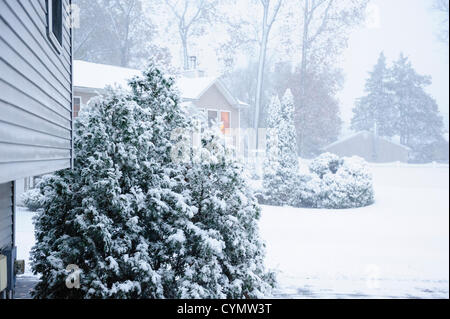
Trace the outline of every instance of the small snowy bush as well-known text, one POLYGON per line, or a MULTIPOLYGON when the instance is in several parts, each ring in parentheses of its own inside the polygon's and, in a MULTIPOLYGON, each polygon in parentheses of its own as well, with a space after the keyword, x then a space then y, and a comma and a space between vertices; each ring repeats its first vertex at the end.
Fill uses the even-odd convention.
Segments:
POLYGON ((374 197, 372 181, 372 177, 367 164, 363 159, 355 156, 350 158, 343 158, 342 163, 337 169, 335 173, 331 172, 325 174, 322 178, 322 187, 320 199, 318 201, 318 207, 329 208, 353 208, 366 206, 373 203, 374 197))
POLYGON ((326 174, 331 172, 331 173, 335 174, 340 166, 342 165, 342 160, 337 155, 330 153, 323 153, 316 158, 311 161, 309 165, 309 170, 317 175, 321 178, 326 174))
POLYGON ((259 238, 257 226, 260 211, 239 166, 227 157, 217 138, 204 136, 200 150, 195 151, 185 136, 191 136, 191 123, 180 106, 179 99, 173 88, 173 80, 165 77, 156 67, 150 66, 143 75, 130 81, 132 93, 114 90, 89 105, 75 121, 74 134, 75 161, 73 170, 63 170, 44 178, 40 184, 43 208, 36 217, 36 244, 31 252, 33 272, 42 275, 33 293, 35 298, 255 298, 268 296, 274 277, 263 268, 264 247, 259 238), (65 282, 70 272, 69 264, 79 268, 80 289, 68 289, 65 282))
POLYGON ((42 196, 39 189, 37 188, 33 188, 21 194, 21 199, 23 203, 29 210, 34 211, 35 211, 42 207, 42 196))
POLYGON ((374 197, 371 173, 366 162, 362 158, 356 157, 345 158, 340 158, 334 154, 326 153, 313 160, 310 165, 310 174, 302 175, 299 177, 296 190, 297 195, 295 205, 299 207, 324 208, 334 209, 353 208, 366 206, 373 203, 374 197))

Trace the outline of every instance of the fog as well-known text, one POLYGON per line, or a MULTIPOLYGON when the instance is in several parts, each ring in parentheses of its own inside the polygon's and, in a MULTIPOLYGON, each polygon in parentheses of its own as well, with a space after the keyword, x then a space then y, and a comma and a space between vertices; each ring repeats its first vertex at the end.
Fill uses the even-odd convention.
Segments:
POLYGON ((284 0, 259 1, 211 0, 206 1, 184 0, 144 1, 132 0, 96 1, 74 0, 79 16, 79 24, 74 33, 74 59, 142 70, 153 59, 174 75, 183 75, 195 58, 195 66, 203 76, 220 78, 228 91, 237 99, 249 105, 247 109, 241 110, 239 128, 264 128, 268 126, 270 102, 275 95, 281 96, 290 88, 294 97, 294 122, 297 133, 297 148, 299 156, 311 158, 320 154, 330 144, 362 131, 372 131, 379 136, 413 149, 407 160, 415 162, 448 161, 445 149, 448 142, 449 93, 448 50, 448 1, 442 0, 371 0, 349 1, 313 0, 304 1, 284 0), (382 54, 383 65, 379 75, 385 83, 377 89, 370 85, 370 76, 382 54), (408 91, 398 91, 406 82, 400 79, 400 72, 413 73, 408 91), (383 89, 391 101, 380 102, 383 89), (365 97, 366 101, 357 109, 356 104, 365 97), (413 96, 419 100, 413 102, 405 102, 413 96), (433 149, 424 154, 424 148, 433 149))
POLYGON ((349 44, 343 55, 343 62, 342 66, 346 75, 346 84, 340 95, 342 103, 342 116, 348 122, 352 115, 351 111, 355 98, 362 95, 364 82, 380 51, 384 51, 387 57, 391 59, 397 57, 401 51, 407 54, 418 72, 422 74, 428 74, 432 76, 433 81, 428 90, 437 101, 439 108, 445 117, 448 131, 449 95, 448 45, 438 40, 438 32, 442 16, 432 9, 432 2, 420 0, 398 0, 394 1, 380 0, 371 1, 375 22, 352 32, 349 39, 349 44))

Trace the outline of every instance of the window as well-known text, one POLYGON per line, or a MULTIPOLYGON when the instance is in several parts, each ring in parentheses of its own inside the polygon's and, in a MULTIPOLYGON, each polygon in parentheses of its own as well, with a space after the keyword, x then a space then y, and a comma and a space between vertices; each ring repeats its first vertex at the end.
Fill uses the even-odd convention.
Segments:
POLYGON ((221 129, 222 133, 227 134, 231 133, 230 132, 230 112, 226 111, 221 111, 221 119, 220 117, 221 125, 221 129))
POLYGON ((212 127, 214 123, 217 123, 218 121, 218 111, 214 110, 208 110, 208 123, 209 127, 212 127))
POLYGON ((62 0, 47 0, 47 10, 48 36, 55 49, 60 53, 62 43, 63 21, 63 9, 62 0))
POLYGON ((81 108, 81 97, 74 97, 73 100, 73 118, 76 118, 78 115, 81 108))

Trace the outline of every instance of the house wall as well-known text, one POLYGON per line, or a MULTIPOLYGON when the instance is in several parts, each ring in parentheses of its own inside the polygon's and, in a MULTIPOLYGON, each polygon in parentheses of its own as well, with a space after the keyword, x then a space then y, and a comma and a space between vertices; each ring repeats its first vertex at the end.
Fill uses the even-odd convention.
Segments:
MULTIPOLYGON (((45 0, 24 1, 14 0, 0 1, 0 108, 2 112, 0 120, 0 184, 25 177, 43 174, 71 166, 72 144, 72 53, 71 29, 64 23, 61 49, 59 53, 54 47, 47 34, 47 6, 45 0)), ((63 21, 68 20, 70 0, 63 0, 63 21)))
POLYGON ((230 111, 231 118, 231 122, 230 127, 233 128, 240 128, 239 117, 239 113, 238 109, 230 105, 220 92, 214 84, 203 94, 199 100, 194 102, 197 107, 201 108, 226 111, 230 111))
POLYGON ((404 162, 408 162, 408 150, 398 145, 379 138, 374 138, 370 135, 360 134, 354 137, 337 144, 330 146, 325 149, 326 152, 330 152, 340 156, 348 156, 346 157, 357 155, 369 162, 378 162, 378 163, 399 161, 404 162))
POLYGON ((74 87, 74 91, 73 96, 76 97, 81 97, 82 102, 82 107, 86 105, 87 105, 91 98, 98 96, 100 93, 101 92, 95 93, 89 93, 81 91, 76 87, 74 87))

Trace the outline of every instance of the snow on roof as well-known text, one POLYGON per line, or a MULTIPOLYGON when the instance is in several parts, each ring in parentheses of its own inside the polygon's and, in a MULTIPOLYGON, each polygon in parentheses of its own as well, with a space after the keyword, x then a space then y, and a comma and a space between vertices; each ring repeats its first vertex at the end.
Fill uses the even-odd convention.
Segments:
MULTIPOLYGON (((360 131, 349 135, 330 144, 324 147, 323 146, 323 150, 326 150, 331 147, 340 144, 362 134, 364 138, 368 138, 373 136, 373 133, 368 131, 360 131)), ((384 140, 392 144, 394 144, 405 149, 410 150, 410 148, 406 146, 394 141, 384 137, 378 136, 376 137, 383 140, 384 140)))
MULTIPOLYGON (((95 90, 102 89, 109 85, 119 85, 126 87, 128 80, 141 74, 139 70, 94 63, 78 60, 73 60, 73 85, 80 88, 95 89, 95 90)), ((218 77, 199 77, 193 78, 185 77, 181 77, 176 80, 176 85, 180 92, 182 99, 189 100, 197 100, 215 83, 217 87, 231 105, 235 107, 244 107, 249 105, 234 98, 222 83, 218 77)))
POLYGON ((91 88, 98 89, 102 89, 109 85, 120 85, 124 87, 127 85, 127 81, 133 77, 142 73, 138 70, 108 65, 94 63, 77 60, 73 60, 73 85, 77 87, 91 88))
POLYGON ((196 99, 200 98, 203 93, 208 89, 216 82, 217 78, 213 77, 207 77, 193 78, 181 77, 176 82, 177 86, 180 91, 182 97, 186 99, 196 99))

